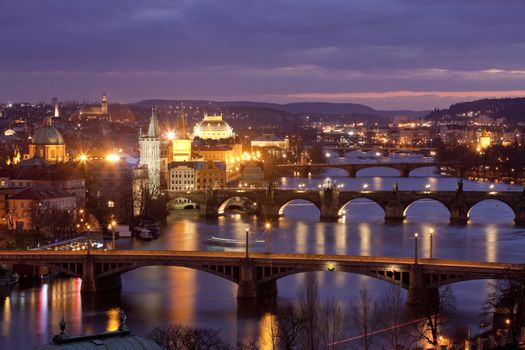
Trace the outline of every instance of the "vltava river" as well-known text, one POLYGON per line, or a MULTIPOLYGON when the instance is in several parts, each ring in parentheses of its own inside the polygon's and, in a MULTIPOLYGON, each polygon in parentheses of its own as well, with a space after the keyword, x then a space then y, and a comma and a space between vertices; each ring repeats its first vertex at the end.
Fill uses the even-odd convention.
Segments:
MULTIPOLYGON (((146 335, 153 327, 169 323, 178 323, 221 330, 221 336, 232 343, 257 340, 263 347, 268 338, 261 321, 264 316, 248 307, 237 305, 235 284, 217 277, 190 269, 171 267, 149 267, 128 272, 122 276, 123 291, 92 296, 80 294, 81 279, 59 279, 40 285, 21 285, 0 289, 0 349, 27 349, 47 342, 58 332, 60 319, 64 316, 69 334, 89 333, 115 329, 118 325, 118 311, 121 307, 127 313, 130 330, 139 335, 146 335)), ((514 227, 512 211, 502 203, 486 201, 474 207, 470 213, 471 221, 466 226, 453 226, 448 223, 449 213, 441 204, 431 201, 419 201, 408 208, 406 222, 398 224, 384 224, 382 208, 373 203, 362 200, 349 203, 346 208, 346 216, 339 223, 320 223, 318 210, 312 205, 293 201, 285 210, 285 216, 274 223, 271 232, 271 252, 368 255, 413 256, 414 242, 412 238, 415 231, 420 234, 420 256, 428 257, 430 242, 428 232, 431 226, 435 229, 433 257, 522 263, 525 244, 525 230, 514 227)), ((203 220, 190 211, 176 211, 169 216, 166 229, 158 240, 151 242, 137 241, 123 238, 117 241, 117 249, 207 250, 206 238, 211 235, 243 239, 246 227, 252 232, 262 233, 264 223, 256 218, 227 215, 215 220, 203 220)), ((390 169, 376 168, 361 171, 355 179, 346 178, 341 171, 335 170, 307 179, 290 178, 282 179, 280 186, 290 188, 304 182, 307 187, 315 188, 328 176, 345 185, 345 189, 361 189, 365 183, 369 190, 390 190, 393 183, 398 182, 400 190, 422 190, 429 184, 431 190, 454 190, 458 179, 435 176, 430 167, 414 171, 411 178, 392 177, 397 171, 390 169)), ((378 299, 389 283, 364 276, 345 273, 316 272, 322 299, 336 299, 346 310, 361 288, 365 287, 378 299)), ((459 322, 470 325, 473 334, 477 333, 481 306, 488 290, 485 280, 453 284, 459 322)), ((279 301, 295 301, 306 275, 298 274, 278 280, 279 301)), ((464 190, 488 190, 490 183, 465 181, 464 190)), ((522 190, 518 186, 496 184, 493 191, 522 190)))

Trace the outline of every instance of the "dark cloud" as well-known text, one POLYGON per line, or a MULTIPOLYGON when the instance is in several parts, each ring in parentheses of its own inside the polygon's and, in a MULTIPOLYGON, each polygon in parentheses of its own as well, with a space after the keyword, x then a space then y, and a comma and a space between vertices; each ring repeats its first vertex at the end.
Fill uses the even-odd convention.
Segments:
POLYGON ((421 91, 474 90, 518 90, 525 77, 525 24, 523 20, 525 2, 499 0, 371 0, 349 1, 278 0, 256 1, 228 0, 164 0, 150 1, 128 0, 93 0, 84 2, 65 0, 0 0, 0 100, 47 98, 49 93, 66 98, 93 98, 103 89, 126 101, 145 97, 202 98, 223 97, 234 98, 279 96, 285 101, 287 95, 309 92, 358 92, 411 90, 421 91), (502 71, 489 73, 490 68, 502 71))

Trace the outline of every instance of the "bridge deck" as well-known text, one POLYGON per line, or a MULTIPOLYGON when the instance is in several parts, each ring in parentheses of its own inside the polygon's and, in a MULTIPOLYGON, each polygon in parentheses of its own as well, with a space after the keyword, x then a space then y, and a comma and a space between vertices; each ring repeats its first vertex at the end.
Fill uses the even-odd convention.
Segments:
MULTIPOLYGON (((290 263, 307 264, 311 263, 358 264, 375 264, 414 265, 414 258, 406 257, 364 256, 309 254, 296 254, 254 253, 250 252, 249 258, 255 262, 268 263, 290 263)), ((145 259, 152 260, 173 259, 195 261, 244 260, 245 252, 220 252, 186 251, 142 250, 117 250, 115 251, 92 251, 91 256, 119 260, 128 260, 132 261, 145 259)), ((88 256, 86 252, 59 251, 0 251, 0 262, 32 261, 69 260, 80 260, 88 256)), ((521 264, 443 259, 426 259, 418 258, 418 264, 422 266, 447 268, 445 267, 456 268, 485 269, 507 271, 516 271, 525 270, 525 265, 521 264)))

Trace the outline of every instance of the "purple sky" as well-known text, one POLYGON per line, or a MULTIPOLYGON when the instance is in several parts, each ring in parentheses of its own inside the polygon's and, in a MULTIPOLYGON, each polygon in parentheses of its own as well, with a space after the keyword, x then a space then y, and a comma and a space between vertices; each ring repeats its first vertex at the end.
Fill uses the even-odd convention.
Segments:
POLYGON ((525 1, 519 0, 192 0, 97 0, 83 1, 61 0, 0 0, 0 101, 49 100, 55 95, 60 99, 96 99, 106 90, 111 101, 129 102, 147 98, 167 98, 271 101, 275 102, 312 101, 359 102, 378 108, 409 108, 416 109, 448 106, 452 102, 482 97, 525 96, 525 1))

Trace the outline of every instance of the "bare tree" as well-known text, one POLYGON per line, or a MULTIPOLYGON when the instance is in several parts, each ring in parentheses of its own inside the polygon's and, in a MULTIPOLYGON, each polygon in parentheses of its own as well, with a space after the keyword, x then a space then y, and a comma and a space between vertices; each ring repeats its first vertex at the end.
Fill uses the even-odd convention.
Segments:
POLYGON ((274 337, 277 338, 277 342, 280 346, 280 349, 289 350, 294 349, 298 341, 298 339, 305 326, 305 319, 303 314, 295 307, 292 304, 289 303, 277 309, 276 314, 272 321, 275 325, 272 329, 274 337))
POLYGON ((165 350, 228 350, 232 348, 219 338, 217 331, 209 329, 196 328, 179 325, 166 325, 168 326, 158 327, 153 329, 147 337, 156 342, 165 350))
POLYGON ((407 318, 406 316, 405 299, 399 286, 393 285, 386 290, 383 296, 380 308, 380 312, 382 316, 382 322, 386 327, 391 329, 389 340, 392 349, 399 349, 401 341, 398 326, 405 322, 407 318))
POLYGON ((363 349, 368 350, 372 348, 372 337, 370 333, 375 320, 374 319, 374 315, 376 306, 371 298, 367 289, 360 290, 358 298, 354 303, 352 307, 353 311, 353 318, 356 328, 361 332, 362 346, 363 349))
POLYGON ((304 324, 303 333, 301 339, 301 349, 312 350, 316 350, 319 344, 318 329, 318 316, 320 311, 317 281, 313 273, 308 273, 306 276, 306 283, 302 292, 300 293, 299 298, 300 311, 304 320, 304 324))
POLYGON ((340 347, 336 343, 344 339, 347 333, 348 320, 340 305, 333 299, 325 302, 321 310, 319 321, 320 336, 322 348, 327 349, 336 349, 340 347))
POLYGON ((455 299, 448 285, 435 291, 435 293, 430 292, 421 294, 421 302, 418 306, 418 316, 422 318, 422 321, 416 324, 413 335, 416 339, 425 341, 433 346, 437 346, 439 343, 439 335, 445 332, 444 325, 446 320, 450 318, 455 310, 455 299))
POLYGON ((494 329, 503 329, 509 333, 511 343, 515 345, 518 344, 521 328, 525 326, 525 278, 521 277, 516 279, 507 279, 497 280, 490 283, 490 291, 485 302, 484 309, 485 314, 488 318, 488 324, 492 323, 494 329))

